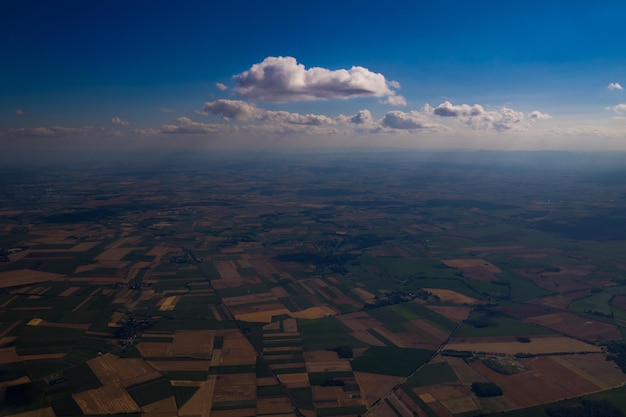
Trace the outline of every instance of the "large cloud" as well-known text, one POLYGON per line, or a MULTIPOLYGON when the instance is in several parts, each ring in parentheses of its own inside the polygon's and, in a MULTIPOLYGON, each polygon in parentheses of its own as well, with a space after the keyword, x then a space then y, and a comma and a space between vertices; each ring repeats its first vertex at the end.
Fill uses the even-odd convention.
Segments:
POLYGON ((271 111, 260 108, 253 104, 238 100, 233 100, 221 99, 211 102, 206 102, 200 114, 208 115, 209 113, 221 116, 227 120, 232 119, 243 121, 264 121, 280 123, 308 125, 313 125, 334 124, 334 119, 324 115, 291 113, 286 111, 271 111))
POLYGON ((474 116, 480 115, 485 113, 484 108, 480 105, 476 104, 472 106, 465 104, 458 105, 454 105, 448 101, 444 101, 446 102, 440 104, 432 110, 435 115, 446 117, 474 116))
POLYGON ((524 130, 534 121, 552 118, 548 115, 537 111, 533 111, 526 115, 522 112, 507 107, 503 107, 493 110, 487 110, 482 106, 478 104, 471 105, 465 104, 455 105, 448 101, 446 101, 433 108, 430 104, 425 104, 423 112, 437 116, 446 118, 457 119, 472 129, 501 131, 516 130, 524 130))
POLYGON ((223 132, 229 127, 221 124, 207 124, 193 121, 187 117, 180 117, 176 119, 175 124, 166 124, 161 126, 161 132, 169 134, 215 134, 223 132))
POLYGON ((614 112, 620 115, 622 115, 626 114, 626 103, 621 103, 623 104, 619 104, 609 108, 614 111, 614 112))
POLYGON ((384 117, 381 122, 382 126, 394 129, 410 130, 415 129, 427 129, 436 127, 436 125, 429 120, 427 115, 421 112, 415 111, 408 112, 396 111, 389 111, 384 117))
POLYGON ((407 101, 398 97, 393 89, 399 88, 399 83, 387 80, 382 74, 373 72, 364 67, 354 66, 348 70, 344 69, 332 70, 319 67, 306 68, 292 57, 268 57, 262 62, 254 65, 248 70, 233 76, 235 93, 244 98, 269 102, 310 101, 328 99, 345 99, 357 97, 385 97, 388 103, 394 105, 404 105, 407 101))

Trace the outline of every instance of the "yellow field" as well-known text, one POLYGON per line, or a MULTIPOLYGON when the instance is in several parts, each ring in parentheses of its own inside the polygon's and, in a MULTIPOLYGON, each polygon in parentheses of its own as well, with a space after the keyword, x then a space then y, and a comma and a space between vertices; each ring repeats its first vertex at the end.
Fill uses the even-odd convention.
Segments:
POLYGON ((99 388, 82 392, 72 396, 85 415, 92 414, 104 414, 127 413, 139 412, 141 410, 120 383, 107 385, 99 388))
POLYGON ((215 334, 215 331, 207 330, 182 330, 174 332, 175 334, 172 349, 172 356, 185 356, 202 359, 206 359, 210 358, 212 353, 215 334))
POLYGON ((474 298, 467 296, 452 290, 447 289, 429 288, 424 288, 424 290, 429 292, 437 296, 443 302, 449 302, 459 304, 468 304, 472 305, 480 302, 474 298))
POLYGON ((9 416, 14 417, 54 417, 56 416, 52 408, 53 407, 45 407, 47 408, 43 408, 16 414, 12 414, 9 416))
POLYGON ((623 385, 626 381, 626 376, 613 361, 606 361, 604 355, 600 354, 588 354, 586 355, 571 355, 555 357, 552 358, 554 361, 566 367, 580 376, 597 385, 603 389, 607 389, 623 385))
POLYGON ((58 280, 64 277, 64 275, 27 269, 23 269, 19 270, 16 270, 0 272, 0 288, 4 288, 16 286, 33 284, 41 282, 58 280))
POLYGON ((297 373, 295 374, 279 374, 278 377, 281 383, 285 384, 289 388, 307 387, 309 384, 308 373, 297 373))
POLYGON ((15 347, 10 347, 8 348, 0 349, 0 365, 3 364, 18 362, 20 361, 20 357, 17 355, 15 347))
POLYGON ((313 319, 320 318, 337 314, 337 312, 328 306, 314 306, 316 307, 311 307, 304 310, 298 311, 299 312, 290 313, 291 316, 297 318, 309 319, 313 319))
POLYGON ((122 248, 116 247, 111 247, 105 250, 95 257, 96 260, 102 261, 106 260, 119 261, 129 253, 135 250, 142 249, 146 249, 142 247, 126 247, 122 248))
POLYGON ((170 311, 175 309, 177 298, 180 299, 180 296, 169 296, 164 299, 159 307, 159 311, 170 311))
POLYGON ((494 273, 498 273, 502 272, 502 270, 489 262, 485 260, 481 259, 471 258, 466 259, 460 259, 442 260, 443 263, 449 267, 461 269, 466 268, 482 268, 490 272, 494 273))
POLYGON ((456 342, 452 341, 447 347, 447 349, 463 351, 482 352, 488 352, 508 354, 523 353, 537 354, 567 352, 600 352, 602 348, 575 339, 562 336, 551 337, 531 338, 531 343, 521 343, 517 341, 503 342, 456 342))
POLYGON ((197 416, 207 417, 209 416, 211 407, 213 402, 213 398, 217 377, 216 375, 210 375, 206 381, 201 383, 200 387, 196 393, 188 400, 178 412, 178 416, 183 417, 190 416, 199 417, 197 416))

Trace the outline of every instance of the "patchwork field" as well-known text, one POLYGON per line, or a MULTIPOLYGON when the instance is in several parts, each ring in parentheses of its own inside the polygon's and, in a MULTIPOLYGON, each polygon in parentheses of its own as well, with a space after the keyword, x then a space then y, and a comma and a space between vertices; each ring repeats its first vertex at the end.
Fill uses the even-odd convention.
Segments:
POLYGON ((537 406, 539 411, 560 399, 600 393, 622 408, 611 390, 626 383, 620 360, 626 328, 623 251, 626 235, 620 235, 623 183, 602 184, 590 195, 590 180, 582 174, 544 166, 509 171, 488 163, 456 165, 442 153, 425 158, 417 155, 334 157, 307 156, 307 160, 267 164, 253 160, 173 161, 148 169, 149 163, 33 172, 5 175, 0 183, 0 215, 0 416, 48 417, 120 415, 155 417, 188 416, 374 416, 465 417, 537 406), (471 387, 476 383, 494 383, 503 394, 482 398, 471 387))

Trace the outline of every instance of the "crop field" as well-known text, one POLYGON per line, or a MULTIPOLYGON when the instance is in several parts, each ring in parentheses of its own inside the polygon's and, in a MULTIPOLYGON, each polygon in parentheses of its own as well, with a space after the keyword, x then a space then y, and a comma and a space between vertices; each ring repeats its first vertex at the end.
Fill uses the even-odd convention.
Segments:
POLYGON ((39 173, 38 180, 13 177, 0 184, 0 190, 13 196, 0 202, 0 391, 22 390, 33 398, 28 405, 8 406, 7 395, 0 395, 0 416, 43 416, 139 414, 147 416, 376 416, 463 417, 544 404, 597 392, 603 393, 626 382, 625 375, 601 344, 626 335, 622 250, 625 239, 597 240, 591 230, 576 229, 579 220, 619 213, 621 200, 607 199, 620 190, 608 187, 587 200, 577 200, 589 187, 573 173, 557 171, 547 176, 520 170, 521 180, 495 167, 447 162, 437 171, 399 155, 392 166, 363 156, 366 165, 322 159, 267 166, 250 161, 217 162, 210 167, 196 164, 163 166, 156 178, 141 167, 101 168, 80 175, 39 173), (479 398, 470 390, 474 382, 493 382, 504 391, 501 397, 479 398), (502 183, 531 184, 512 189, 502 183))

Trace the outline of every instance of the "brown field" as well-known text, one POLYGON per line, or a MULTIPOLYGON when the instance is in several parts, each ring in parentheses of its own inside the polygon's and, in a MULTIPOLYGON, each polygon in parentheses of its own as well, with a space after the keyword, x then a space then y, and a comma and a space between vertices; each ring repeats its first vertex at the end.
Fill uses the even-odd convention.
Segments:
POLYGON ((239 331, 231 331, 231 332, 224 334, 223 348, 221 350, 221 365, 253 364, 256 362, 257 353, 246 337, 239 331))
POLYGON ((69 287, 60 293, 59 296, 65 297, 71 295, 80 289, 80 287, 69 287))
POLYGON ((342 323, 354 331, 365 331, 372 328, 383 327, 383 323, 368 314, 364 311, 360 312, 345 314, 336 317, 342 322, 342 323))
POLYGON ((274 287, 270 289, 272 293, 275 297, 276 298, 283 298, 290 297, 290 294, 283 288, 285 287, 274 287))
POLYGON ((532 302, 538 304, 559 309, 567 309, 570 304, 577 299, 584 298, 591 295, 591 290, 587 288, 588 289, 579 290, 547 297, 544 297, 537 300, 533 300, 532 302))
POLYGON ((412 332, 408 331, 398 333, 394 333, 390 331, 383 327, 374 329, 376 332, 394 344, 395 346, 405 348, 422 348, 429 349, 432 347, 431 344, 426 341, 416 334, 412 332))
POLYGON ((473 362, 471 366, 503 389, 505 398, 517 407, 527 407, 582 395, 591 392, 598 391, 600 387, 586 380, 559 363, 555 362, 552 358, 544 356, 521 361, 533 371, 525 373, 513 375, 503 375, 493 371, 480 362, 473 362))
POLYGON ((213 348, 213 344, 215 335, 215 331, 207 330, 180 330, 175 332, 172 348, 172 356, 190 357, 202 359, 207 359, 211 358, 213 348))
POLYGON ((254 284, 258 284, 262 283, 262 280, 256 276, 246 276, 236 279, 235 278, 229 279, 217 279, 211 281, 211 285, 216 289, 234 288, 254 284))
POLYGON ((197 392, 184 404, 182 408, 178 410, 178 416, 191 416, 195 417, 200 416, 205 417, 209 417, 211 407, 213 402, 213 398, 217 377, 216 375, 210 375, 205 382, 202 382, 197 392))
POLYGON ((396 413, 385 401, 381 401, 372 409, 368 412, 368 416, 370 415, 374 417, 398 417, 396 413))
POLYGON ((286 314, 288 315, 291 314, 289 310, 285 308, 280 309, 259 312, 251 313, 247 313, 235 315, 236 319, 241 321, 258 322, 264 322, 271 323, 273 316, 276 316, 286 314))
POLYGON ((125 383, 132 381, 125 385, 131 385, 131 383, 137 383, 138 380, 142 382, 156 378, 160 376, 158 372, 142 359, 138 358, 119 358, 116 356, 108 353, 88 361, 88 365, 103 385, 115 384, 121 381, 125 383))
POLYGON ((198 361, 194 360, 186 361, 149 361, 148 364, 159 371, 204 371, 208 370, 210 365, 210 361, 198 361))
POLYGON ((571 336, 590 341, 601 341, 609 339, 620 340, 621 336, 619 330, 616 326, 598 321, 592 321, 578 316, 572 313, 566 312, 561 313, 556 313, 529 318, 527 321, 556 330, 560 332, 571 336))
POLYGON ((16 270, 0 272, 0 288, 6 288, 15 286, 28 285, 48 281, 55 281, 64 277, 64 275, 27 269, 23 269, 19 270, 16 270))
POLYGON ((606 361, 604 355, 600 354, 590 354, 586 355, 572 355, 553 357, 553 360, 562 365, 591 382, 599 386, 603 389, 607 389, 623 385, 626 381, 626 376, 613 361, 606 361))
POLYGON ((397 385, 404 382, 405 378, 401 377, 390 376, 375 374, 358 372, 354 372, 355 377, 368 406, 369 408, 376 401, 384 396, 389 392, 397 385))
POLYGON ((375 296, 375 295, 361 288, 356 287, 351 290, 353 292, 361 298, 364 302, 369 303, 374 302, 375 296))
POLYGON ((440 306, 433 306, 429 305, 425 307, 457 323, 460 323, 467 318, 471 310, 471 307, 462 307, 440 306))
POLYGON ((479 373, 468 364, 461 358, 450 357, 446 357, 445 360, 453 369, 458 379, 465 385, 471 385, 472 382, 485 382, 488 380, 479 373))
POLYGON ((219 375, 217 378, 213 400, 215 402, 247 400, 254 400, 256 397, 256 375, 253 373, 237 373, 239 374, 225 375, 219 375))
POLYGON ((44 327, 63 328, 67 328, 83 330, 88 330, 91 325, 91 323, 60 323, 50 322, 43 320, 37 325, 40 326, 44 327))
POLYGON ((211 411, 210 415, 213 417, 256 417, 256 408, 251 408, 249 409, 244 409, 222 410, 217 410, 211 411))
POLYGON ((428 393, 445 407, 451 413, 455 414, 477 410, 478 406, 474 401, 471 393, 467 387, 463 385, 441 384, 424 387, 415 388, 414 391, 419 394, 428 393))
POLYGON ((281 383, 286 384, 284 385, 288 388, 309 387, 309 383, 308 374, 306 373, 298 373, 294 374, 282 374, 276 375, 281 383))
POLYGON ((43 354, 25 355, 20 355, 20 358, 22 361, 41 360, 57 359, 61 359, 67 354, 64 352, 60 353, 43 354))
MULTIPOLYGON (((336 400, 346 396, 345 392, 343 391, 342 387, 336 387, 328 386, 330 387, 315 386, 311 386, 314 401, 323 401, 327 404, 326 407, 330 407, 337 406, 336 400), (334 403, 327 401, 328 400, 335 400, 334 403)), ((324 406, 320 404, 319 406, 324 406)))
POLYGON ((472 305, 480 302, 474 298, 467 296, 452 290, 447 289, 427 288, 423 289, 437 296, 441 301, 445 302, 449 302, 459 304, 468 304, 472 305))
MULTIPOLYGON (((223 298, 223 302, 229 306, 236 306, 240 304, 244 304, 261 303, 271 301, 276 301, 276 296, 271 292, 266 293, 252 294, 249 295, 223 298)), ((281 286, 277 288, 282 288, 281 286)))
POLYGON ((464 270, 467 268, 480 268, 492 273, 498 273, 502 272, 502 270, 489 262, 485 260, 481 259, 471 258, 466 259, 462 259, 442 260, 442 263, 450 267, 464 270))
POLYGON ((146 253, 147 256, 151 256, 160 257, 164 256, 171 252, 175 252, 179 249, 165 246, 154 246, 150 251, 146 253))
POLYGON ((415 402, 404 390, 400 389, 394 392, 393 397, 397 397, 399 401, 401 401, 411 412, 406 416, 428 417, 428 414, 417 404, 415 402))
POLYGON ((357 331, 350 333, 350 335, 359 340, 369 345, 374 346, 385 346, 385 343, 378 339, 370 333, 366 331, 362 330, 363 331, 357 331))
POLYGON ((282 320, 282 324, 284 332, 289 333, 294 333, 298 332, 297 320, 290 318, 282 320))
POLYGON ((154 357, 169 357, 171 353, 172 349, 172 343, 164 342, 139 342, 136 346, 142 356, 147 358, 154 357))
POLYGON ((286 307, 281 302, 275 301, 275 302, 263 304, 248 305, 239 307, 240 306, 231 306, 230 309, 233 315, 238 316, 247 314, 262 313, 268 311, 273 311, 283 309, 286 307))
POLYGON ((98 241, 93 241, 91 242, 80 242, 68 250, 71 252, 84 252, 89 250, 101 243, 98 241))
POLYGON ((54 417, 56 416, 52 408, 53 407, 45 407, 47 408, 36 409, 38 410, 33 410, 16 414, 12 414, 9 416, 14 417, 54 417))
POLYGON ((569 352, 599 352, 602 350, 598 347, 572 338, 561 336, 555 336, 553 337, 531 337, 531 343, 520 343, 513 338, 509 341, 486 341, 458 342, 454 340, 447 345, 447 349, 465 351, 499 353, 513 355, 517 353, 524 353, 539 354, 569 352))
POLYGON ((291 316, 297 318, 309 319, 313 319, 320 318, 337 314, 335 310, 328 306, 319 306, 311 307, 301 311, 290 313, 291 316))
POLYGON ((622 310, 626 310, 626 295, 616 295, 611 302, 611 305, 622 310))
POLYGON ((108 385, 95 389, 82 392, 77 394, 73 394, 74 399, 84 414, 104 414, 127 413, 139 412, 140 409, 120 383, 108 385))
POLYGON ((122 248, 116 247, 111 247, 105 250, 95 257, 96 260, 101 261, 105 261, 109 260, 114 261, 119 261, 123 258, 129 253, 135 250, 141 250, 146 248, 140 247, 126 247, 122 248))
POLYGON ((526 254, 517 254, 512 256, 515 257, 525 259, 540 259, 548 256, 547 254, 543 253, 530 253, 526 254))
POLYGON ((237 270, 237 266, 235 265, 233 261, 214 261, 214 264, 220 276, 224 280, 237 280, 241 279, 241 277, 237 270))
POLYGON ((349 360, 343 360, 341 361, 337 360, 332 362, 313 362, 307 363, 307 370, 310 372, 323 372, 346 371, 351 371, 352 369, 349 360))
POLYGON ((170 413, 168 415, 175 415, 177 411, 176 403, 174 395, 161 400, 145 405, 141 408, 144 413, 170 413))
POLYGON ((555 273, 549 272, 544 272, 539 269, 533 269, 529 270, 523 269, 515 269, 514 272, 534 282, 540 287, 553 291, 564 292, 574 291, 587 289, 590 287, 583 282, 579 282, 580 278, 589 273, 589 271, 585 271, 570 269, 569 270, 563 269, 559 272, 555 273))
POLYGON ((430 323, 424 320, 420 319, 415 319, 407 322, 409 326, 415 329, 420 333, 425 335, 425 336, 433 341, 435 346, 441 345, 448 337, 448 333, 436 327, 430 323))
POLYGON ((284 397, 261 398, 257 399, 257 408, 256 415, 277 414, 292 413, 295 411, 289 399, 286 396, 284 397))
POLYGON ((338 357, 336 352, 332 351, 322 350, 318 350, 314 351, 308 351, 304 352, 304 358, 307 363, 322 362, 322 363, 326 362, 330 362, 337 361, 338 357))
POLYGON ((17 362, 20 362, 21 358, 17 355, 15 347, 8 347, 10 348, 6 348, 0 349, 0 364, 5 364, 17 362))

